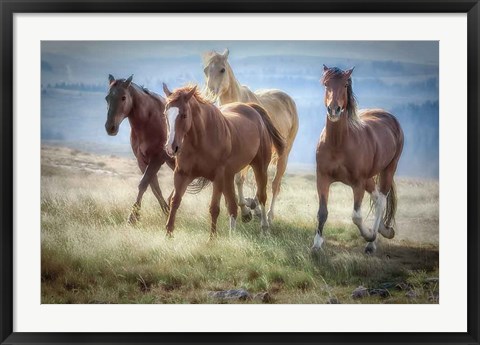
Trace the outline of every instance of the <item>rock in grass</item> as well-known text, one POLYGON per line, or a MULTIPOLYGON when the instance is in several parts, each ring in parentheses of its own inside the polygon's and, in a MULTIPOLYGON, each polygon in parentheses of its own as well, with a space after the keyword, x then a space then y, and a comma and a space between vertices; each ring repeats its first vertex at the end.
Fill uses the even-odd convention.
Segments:
POLYGON ((379 296, 383 298, 389 297, 390 295, 389 291, 386 289, 380 288, 377 288, 373 289, 369 289, 368 291, 369 295, 374 296, 379 296))
POLYGON ((356 299, 361 298, 363 298, 369 296, 369 292, 367 288, 363 286, 358 286, 352 293, 352 297, 356 299))
POLYGON ((271 303, 273 300, 271 296, 268 292, 263 292, 255 294, 254 299, 255 300, 261 301, 263 303, 271 303))
POLYGON ((245 300, 251 298, 251 296, 248 291, 247 291, 243 289, 230 289, 232 290, 215 291, 211 291, 208 293, 209 297, 216 298, 214 299, 229 300, 245 300))

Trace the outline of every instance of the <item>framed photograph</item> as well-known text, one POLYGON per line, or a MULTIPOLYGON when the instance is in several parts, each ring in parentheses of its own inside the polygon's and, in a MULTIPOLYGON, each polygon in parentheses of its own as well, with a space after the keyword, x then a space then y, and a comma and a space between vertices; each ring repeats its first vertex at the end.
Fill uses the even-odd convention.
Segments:
POLYGON ((479 20, 479 1, 319 2, 231 1, 153 2, 68 1, 1 2, 2 31, 1 50, 1 226, 0 337, 1 344, 82 343, 166 344, 171 343, 314 343, 479 344, 478 167, 479 20))

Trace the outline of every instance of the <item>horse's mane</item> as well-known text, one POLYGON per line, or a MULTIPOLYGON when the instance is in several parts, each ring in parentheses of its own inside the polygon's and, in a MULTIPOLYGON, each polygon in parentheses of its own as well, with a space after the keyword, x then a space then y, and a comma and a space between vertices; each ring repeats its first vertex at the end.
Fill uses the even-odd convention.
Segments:
MULTIPOLYGON (((358 108, 357 104, 357 100, 352 87, 352 81, 351 76, 347 82, 347 105, 345 110, 347 113, 347 117, 351 125, 356 128, 361 127, 363 123, 359 116, 357 112, 358 108)), ((331 79, 339 79, 343 77, 344 71, 336 67, 332 67, 327 70, 324 74, 322 78, 323 82, 326 82, 331 79)))
MULTIPOLYGON (((193 90, 197 85, 195 84, 188 84, 188 85, 175 89, 173 93, 169 97, 169 102, 173 102, 179 99, 182 95, 187 93, 193 90)), ((205 92, 200 91, 198 87, 197 87, 193 96, 194 96, 197 101, 203 104, 212 105, 215 101, 216 100, 212 95, 204 93, 205 92)))
MULTIPOLYGON (((163 105, 166 101, 158 94, 149 90, 145 87, 143 85, 141 86, 133 82, 130 84, 137 89, 137 90, 142 92, 149 96, 158 102, 161 102, 163 105)), ((114 81, 110 84, 110 89, 115 86, 119 83, 119 85, 127 80, 123 78, 124 79, 118 79, 114 81)))

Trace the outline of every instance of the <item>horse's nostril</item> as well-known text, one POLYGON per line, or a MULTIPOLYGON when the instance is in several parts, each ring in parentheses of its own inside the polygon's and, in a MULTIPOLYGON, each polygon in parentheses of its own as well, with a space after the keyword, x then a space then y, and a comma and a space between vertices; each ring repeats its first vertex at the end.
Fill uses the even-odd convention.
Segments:
POLYGON ((175 146, 175 148, 174 152, 177 153, 178 149, 178 146, 175 146))
POLYGON ((336 113, 340 113, 341 108, 339 107, 341 106, 337 106, 336 111, 336 113))

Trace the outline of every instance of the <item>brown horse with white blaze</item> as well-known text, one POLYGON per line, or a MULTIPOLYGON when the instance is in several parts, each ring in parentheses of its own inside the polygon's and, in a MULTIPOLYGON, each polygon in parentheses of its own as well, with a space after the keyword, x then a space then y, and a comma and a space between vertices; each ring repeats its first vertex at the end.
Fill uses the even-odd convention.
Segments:
POLYGON ((105 126, 108 135, 114 136, 118 133, 120 124, 127 117, 131 127, 131 134, 130 138, 132 150, 137 160, 138 165, 143 175, 138 186, 138 193, 128 221, 133 224, 139 220, 140 214, 141 202, 146 189, 150 186, 164 213, 168 214, 168 205, 164 199, 157 178, 157 173, 162 165, 166 163, 173 170, 176 160, 165 153, 165 146, 167 135, 167 129, 166 120, 164 115, 165 101, 162 97, 132 82, 133 76, 126 79, 116 79, 109 74, 109 91, 106 99, 108 106, 107 120, 105 126))
POLYGON ((194 178, 202 178, 213 182, 213 190, 210 207, 211 221, 211 238, 216 234, 216 224, 220 209, 219 205, 222 193, 224 195, 230 218, 230 231, 235 229, 238 208, 234 188, 234 175, 249 164, 253 169, 257 184, 257 196, 261 206, 261 225, 263 230, 267 230, 269 225, 265 211, 267 175, 267 170, 272 154, 272 142, 278 153, 283 151, 285 142, 273 125, 266 111, 256 104, 233 103, 218 108, 199 94, 195 86, 188 86, 171 91, 164 84, 164 91, 167 97, 167 101, 165 113, 168 119, 168 137, 166 147, 168 153, 176 158, 176 166, 174 172, 174 193, 170 203, 170 212, 166 227, 168 236, 173 234, 176 213, 188 185, 194 178))
POLYGON ((404 146, 404 136, 398 120, 391 114, 381 109, 370 109, 357 113, 357 103, 353 92, 351 76, 354 68, 344 71, 335 67, 329 68, 324 65, 324 71, 322 79, 325 89, 325 105, 327 109, 326 125, 321 134, 316 153, 317 167, 317 187, 319 198, 318 225, 314 241, 313 249, 320 249, 323 243, 323 230, 328 214, 327 205, 330 185, 334 182, 342 182, 352 187, 354 198, 354 203, 352 219, 367 243, 365 253, 373 253, 376 248, 375 242, 378 232, 388 239, 394 238, 395 233, 393 225, 396 208, 396 197, 394 181, 394 175, 404 146), (375 208, 373 228, 370 230, 364 226, 361 210, 361 205, 366 190, 370 194, 375 208))

